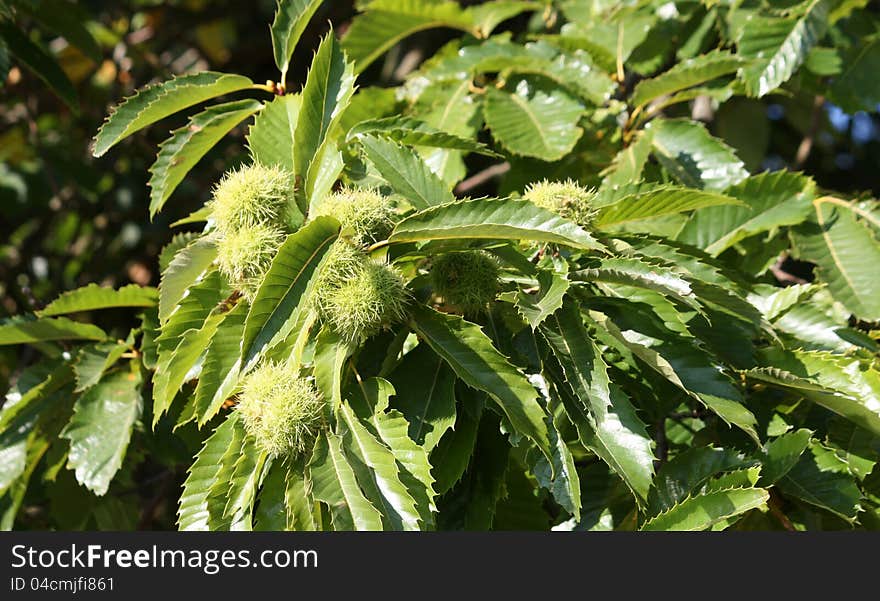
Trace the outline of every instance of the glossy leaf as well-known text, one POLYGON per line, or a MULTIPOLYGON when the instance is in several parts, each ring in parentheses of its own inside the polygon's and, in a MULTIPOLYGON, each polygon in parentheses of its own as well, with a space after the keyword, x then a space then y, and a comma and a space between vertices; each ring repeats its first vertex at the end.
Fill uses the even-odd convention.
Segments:
POLYGON ((47 317, 79 312, 122 307, 151 307, 156 306, 158 297, 156 289, 151 287, 142 287, 135 284, 131 284, 117 289, 103 287, 93 283, 81 288, 64 293, 36 314, 42 317, 47 317))

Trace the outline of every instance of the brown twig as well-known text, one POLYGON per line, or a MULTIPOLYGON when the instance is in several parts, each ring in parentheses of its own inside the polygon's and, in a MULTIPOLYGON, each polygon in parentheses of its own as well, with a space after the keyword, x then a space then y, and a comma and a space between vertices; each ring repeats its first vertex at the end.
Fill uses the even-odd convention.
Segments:
POLYGON ((793 167, 796 169, 801 169, 809 157, 819 126, 822 108, 826 99, 821 95, 817 95, 814 100, 810 124, 808 129, 797 150, 794 161, 793 167))
POLYGON ((785 284, 805 284, 810 283, 804 279, 789 273, 783 270, 782 266, 788 257, 788 253, 783 251, 780 255, 774 265, 769 268, 770 271, 779 282, 785 284))
POLYGON ((770 489, 768 502, 767 504, 771 514, 778 519, 785 530, 794 532, 796 529, 788 517, 787 517, 782 510, 782 501, 775 489, 770 489))
POLYGON ((464 194, 496 177, 502 175, 510 170, 511 166, 509 162, 505 162, 493 165, 464 180, 457 185, 453 191, 457 194, 464 194))

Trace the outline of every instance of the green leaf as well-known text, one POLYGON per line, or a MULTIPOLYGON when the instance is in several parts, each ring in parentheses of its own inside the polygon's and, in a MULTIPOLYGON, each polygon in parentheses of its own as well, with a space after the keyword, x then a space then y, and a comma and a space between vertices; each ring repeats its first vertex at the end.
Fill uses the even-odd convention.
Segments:
POLYGON ((341 438, 337 435, 328 432, 317 439, 311 460, 308 465, 308 473, 313 485, 312 494, 316 500, 324 502, 329 506, 332 518, 332 523, 335 530, 383 530, 382 516, 367 499, 359 487, 353 470, 343 452, 341 438))
POLYGON ((419 345, 414 349, 407 353, 391 375, 390 379, 396 391, 394 407, 400 410, 409 424, 408 431, 409 437, 428 452, 434 449, 446 431, 456 424, 455 374, 445 362, 426 345, 419 345))
POLYGON ((306 215, 309 207, 306 201, 310 201, 315 192, 324 152, 332 152, 333 137, 330 132, 337 124, 353 94, 355 78, 352 66, 331 31, 322 41, 315 55, 302 91, 302 101, 294 133, 295 151, 294 155, 295 173, 303 182, 298 201, 301 212, 306 215))
POLYGON ((0 346, 5 345, 34 343, 59 340, 105 340, 109 337, 104 331, 95 325, 77 322, 65 317, 49 318, 35 318, 31 316, 18 316, 0 320, 0 346))
POLYGON ((655 157, 678 181, 689 187, 712 190, 723 190, 749 176, 743 164, 731 148, 718 139, 710 135, 702 123, 683 119, 661 119, 653 121, 646 126, 653 133, 651 138, 655 157))
POLYGON ((747 377, 782 388, 822 406, 875 434, 880 434, 880 371, 862 365, 859 359, 822 351, 784 351, 780 349, 768 349, 762 352, 763 360, 771 368, 745 371, 747 377))
POLYGON ((179 341, 173 351, 165 360, 161 359, 153 378, 153 423, 154 427, 165 412, 169 409, 177 393, 186 381, 193 379, 198 372, 194 372, 198 365, 218 327, 223 319, 223 315, 212 315, 205 320, 203 325, 197 329, 188 329, 180 336, 179 341))
POLYGON ((741 76, 748 88, 751 95, 761 97, 776 89, 790 78, 805 60, 809 52, 824 35, 828 24, 829 0, 813 0, 795 8, 793 16, 783 18, 756 16, 748 19, 737 42, 739 55, 753 59, 753 63, 744 67, 741 76))
POLYGON ((156 160, 150 168, 150 213, 151 217, 160 211, 170 196, 187 174, 209 150, 213 147, 230 131, 243 120, 262 108, 263 104, 259 101, 247 99, 212 106, 191 118, 186 126, 173 131, 171 137, 162 143, 156 160))
POLYGON ((224 420, 205 441, 189 470, 179 502, 178 517, 178 526, 181 531, 209 529, 208 497, 212 487, 217 480, 218 475, 224 467, 224 461, 230 449, 243 438, 244 431, 239 422, 239 414, 234 412, 224 420))
POLYGON ((225 401, 234 391, 238 382, 241 364, 241 344, 248 307, 245 303, 241 302, 228 313, 214 333, 209 343, 195 393, 195 407, 197 422, 200 427, 209 421, 220 409, 225 401))
POLYGON ((35 75, 41 79, 63 102, 77 114, 79 110, 77 95, 72 83, 55 59, 42 48, 34 43, 26 36, 10 21, 4 18, 0 22, 0 38, 11 53, 26 67, 35 75))
POLYGON ((667 511, 653 518, 642 525, 641 530, 648 531, 699 531, 708 529, 715 524, 751 510, 764 507, 769 497, 768 491, 760 488, 731 488, 733 489, 719 490, 688 498, 677 504, 667 511))
MULTIPOLYGON (((267 454, 257 448, 252 437, 246 437, 245 443, 242 447, 231 478, 227 481, 218 481, 212 489, 212 494, 217 493, 221 501, 226 500, 221 519, 229 519, 231 524, 237 529, 252 530, 252 515, 256 494, 267 458, 267 454)), ((209 499, 209 511, 213 505, 209 499)))
POLYGON ((515 367, 493 346, 491 341, 478 326, 456 316, 438 312, 426 307, 419 306, 412 309, 413 325, 416 332, 437 354, 441 356, 468 386, 488 393, 498 404, 510 421, 514 429, 534 442, 548 458, 552 457, 544 411, 538 400, 538 393, 521 372, 515 367))
POLYGON ((673 214, 720 205, 743 205, 740 201, 728 195, 679 187, 668 187, 664 186, 641 193, 626 194, 612 204, 600 207, 594 223, 599 227, 606 228, 644 219, 673 214))
POLYGON ((288 469, 286 462, 273 461, 268 469, 260 490, 254 518, 254 531, 282 531, 287 530, 288 523, 285 499, 287 473, 288 469))
POLYGON ((159 291, 159 301, 158 305, 160 323, 165 323, 178 306, 189 288, 200 281, 208 271, 217 254, 215 242, 209 238, 199 238, 178 251, 162 274, 159 291))
POLYGON ((278 0, 275 17, 270 29, 274 56, 276 64, 281 72, 280 83, 285 83, 290 60, 297 43, 311 18, 321 4, 321 0, 278 0))
POLYGON ((577 248, 590 249, 601 248, 600 244, 584 229, 546 209, 538 207, 526 201, 510 199, 482 199, 467 201, 459 201, 427 209, 406 218, 396 226, 390 238, 391 243, 428 240, 461 239, 486 239, 527 240, 561 244, 577 248))
POLYGON ((301 456, 290 463, 286 473, 286 479, 284 493, 284 499, 287 516, 287 530, 312 531, 317 529, 316 516, 315 518, 316 505, 311 498, 311 481, 305 468, 305 460, 301 456))
POLYGON ((92 283, 87 286, 71 291, 65 292, 42 310, 36 313, 41 317, 48 317, 79 312, 121 307, 152 307, 157 305, 157 290, 152 287, 144 287, 134 284, 121 287, 117 290, 92 283))
POLYGON ((849 522, 854 522, 861 508, 859 503, 862 494, 849 471, 846 463, 831 450, 817 442, 811 442, 806 452, 801 455, 799 460, 775 485, 787 495, 798 498, 806 502, 829 511, 849 522))
POLYGON ((545 321, 541 329, 579 402, 579 406, 570 408, 575 415, 570 415, 576 426, 581 420, 577 417, 584 416, 589 426, 589 433, 578 431, 592 449, 622 478, 642 503, 646 500, 653 477, 653 461, 652 442, 642 421, 638 418, 635 409, 623 391, 611 383, 606 365, 596 344, 589 337, 576 306, 569 302, 545 321))
POLYGON ((521 84, 513 93, 491 87, 487 89, 484 111, 486 122, 496 140, 513 154, 532 157, 547 161, 560 159, 572 150, 584 131, 577 124, 584 111, 583 105, 561 89, 544 89, 521 84))
POLYGON ((669 331, 659 324, 633 312, 617 312, 613 321, 601 313, 591 311, 590 316, 603 330, 607 332, 635 356, 674 385, 721 417, 725 423, 739 427, 759 444, 756 428, 757 420, 752 412, 744 405, 742 396, 730 378, 719 367, 712 357, 700 348, 677 337, 671 337, 669 331))
POLYGON ((120 104, 108 117, 95 137, 92 152, 95 157, 102 156, 113 146, 123 139, 145 127, 179 111, 215 97, 252 87, 253 83, 248 77, 208 71, 195 74, 180 76, 162 83, 146 87, 120 104))
POLYGON ((643 170, 653 149, 653 132, 651 129, 639 131, 629 145, 621 150, 615 157, 612 162, 603 174, 607 174, 602 183, 602 189, 614 190, 618 187, 637 182, 642 179, 643 170))
POLYGON ((801 429, 786 433, 774 439, 766 444, 761 457, 762 467, 760 481, 762 485, 767 486, 774 484, 788 473, 798 462, 804 452, 810 444, 812 432, 806 429, 801 429))
POLYGON ((98 383, 104 373, 118 361, 124 353, 130 349, 130 344, 108 341, 84 346, 78 351, 76 361, 73 367, 75 373, 77 384, 75 391, 80 392, 98 383))
POLYGON ((481 143, 471 138, 464 137, 435 128, 423 121, 409 117, 399 116, 395 116, 362 121, 350 129, 347 135, 347 140, 351 141, 367 134, 388 139, 403 145, 462 150, 495 157, 500 156, 481 143))
POLYGON ((338 409, 342 402, 342 387, 345 376, 346 361, 355 349, 353 344, 343 341, 341 337, 329 328, 325 327, 321 330, 315 342, 313 371, 316 383, 318 389, 331 404, 334 411, 338 409))
POLYGON ((880 278, 876 277, 876 267, 880 262, 880 245, 876 236, 880 228, 880 220, 861 205, 826 196, 817 198, 813 203, 815 211, 814 221, 809 222, 794 232, 793 240, 797 257, 817 263, 817 278, 826 283, 833 297, 855 316, 866 321, 880 321, 880 278))
POLYGON ((717 50, 679 62, 667 71, 656 77, 640 81, 635 87, 631 101, 636 106, 641 106, 661 96, 668 95, 734 72, 738 69, 743 62, 741 58, 726 51, 717 50))
POLYGON ((397 193, 404 197, 417 209, 423 209, 452 201, 453 197, 447 186, 414 151, 390 141, 384 140, 372 135, 362 135, 359 140, 367 156, 379 173, 397 193))
POLYGON ((569 280, 561 274, 547 270, 540 270, 536 276, 540 287, 534 294, 521 291, 517 291, 515 305, 520 314, 524 317, 534 331, 544 320, 555 312, 562 306, 564 297, 570 286, 569 280))
POLYGON ((364 424, 389 448, 396 460, 401 481, 415 502, 422 528, 431 529, 434 525, 434 513, 437 509, 435 503, 434 479, 432 475, 427 450, 412 439, 408 433, 410 425, 402 414, 395 410, 388 411, 389 397, 394 394, 394 387, 388 382, 380 378, 370 378, 360 387, 370 411, 365 414, 360 414, 364 424))
POLYGON ((697 311, 701 311, 701 305, 693 288, 692 282, 675 269, 657 264, 645 258, 633 257, 615 257, 607 259, 602 259, 596 263, 596 266, 574 272, 569 277, 574 281, 603 282, 613 284, 620 284, 655 291, 697 311))
POLYGON ((876 74, 880 69, 880 39, 875 39, 868 43, 864 42, 854 45, 852 56, 848 56, 843 71, 835 78, 830 91, 831 100, 849 114, 853 114, 861 110, 868 112, 874 111, 876 105, 880 100, 880 93, 876 88, 876 74))
POLYGON ((350 462, 363 488, 394 530, 419 530, 419 516, 415 501, 401 481, 395 458, 391 451, 373 436, 371 432, 363 425, 347 403, 342 403, 339 410, 346 428, 343 438, 349 457, 357 459, 350 462))
POLYGON ((575 462, 571 452, 555 425, 549 429, 553 453, 552 463, 548 462, 544 456, 538 453, 531 453, 533 462, 532 471, 540 486, 550 491, 556 501, 570 514, 577 520, 580 520, 581 510, 581 486, 575 462))
POLYGON ((242 347, 242 363, 246 372, 261 354, 286 338, 296 323, 299 315, 305 308, 313 279, 323 258, 338 235, 339 225, 334 218, 319 217, 288 237, 280 248, 257 293, 246 319, 242 347))
POLYGON ((69 466, 75 470, 77 481, 100 496, 105 494, 112 479, 121 466, 131 437, 133 425, 142 411, 141 382, 139 374, 135 371, 122 369, 108 375, 78 398, 74 406, 74 415, 60 436, 70 441, 69 466))
POLYGON ((715 256, 746 237, 773 230, 779 227, 801 223, 808 214, 814 188, 812 181, 799 174, 785 171, 764 173, 748 178, 725 190, 725 194, 743 201, 739 204, 700 209, 693 214, 677 237, 679 241, 694 245, 715 256))
POLYGON ((486 37, 501 23, 522 13, 540 10, 544 6, 541 2, 520 0, 491 0, 478 5, 469 6, 466 10, 474 24, 475 29, 480 32, 481 37, 486 37))
POLYGON ((282 96, 278 96, 271 102, 266 104, 256 117, 247 137, 248 144, 251 155, 255 161, 265 166, 276 166, 284 168, 293 173, 295 169, 294 155, 296 151, 294 140, 294 134, 303 98, 297 94, 287 94, 282 96))
POLYGON ((649 498, 649 510, 648 515, 653 516, 668 510, 703 488, 710 479, 718 474, 740 470, 754 464, 754 460, 748 460, 734 450, 721 448, 696 446, 683 451, 664 464, 658 469, 649 498))
POLYGON ((402 39, 416 32, 432 28, 446 27, 469 32, 473 26, 472 18, 453 1, 411 0, 374 0, 367 6, 367 11, 355 17, 343 40, 343 45, 347 53, 356 64, 357 72, 361 72, 378 57, 402 39))
POLYGON ((486 394, 464 386, 457 394, 462 400, 462 410, 458 412, 454 428, 443 437, 431 454, 432 472, 436 482, 435 487, 439 494, 443 494, 449 491, 463 476, 473 454, 476 441, 483 401, 486 394))

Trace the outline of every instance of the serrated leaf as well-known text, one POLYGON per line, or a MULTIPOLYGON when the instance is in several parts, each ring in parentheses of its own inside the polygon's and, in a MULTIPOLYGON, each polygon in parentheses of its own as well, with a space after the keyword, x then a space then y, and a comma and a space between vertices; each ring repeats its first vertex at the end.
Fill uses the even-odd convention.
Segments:
POLYGON ((520 85, 515 92, 502 91, 489 86, 487 90, 484 111, 486 122, 496 140, 513 154, 538 158, 545 161, 558 160, 571 151, 584 132, 577 124, 584 111, 584 106, 561 89, 547 90, 540 88, 534 89, 528 85, 520 85))
POLYGON ((36 312, 39 317, 47 317, 79 312, 121 307, 152 307, 156 305, 158 296, 155 288, 133 284, 122 287, 116 290, 93 283, 87 286, 71 291, 66 292, 50 303, 43 310, 36 312))
POLYGON ((23 34, 11 21, 4 18, 0 20, 0 37, 3 41, 6 48, 29 70, 38 77, 69 107, 78 114, 79 108, 76 90, 68 77, 53 57, 23 34))
POLYGON ((295 152, 294 157, 295 175, 301 178, 302 184, 297 197, 299 208, 303 214, 308 214, 309 203, 312 199, 325 153, 333 154, 333 137, 330 131, 335 127, 353 95, 355 78, 352 64, 347 61, 345 54, 331 31, 322 41, 314 57, 301 94, 302 101, 294 133, 295 152))
POLYGON ((697 311, 701 311, 702 307, 693 287, 693 283, 676 269, 648 261, 650 260, 634 257, 615 257, 601 260, 595 266, 574 272, 569 277, 574 281, 587 281, 626 285, 655 291, 697 311))
POLYGON ((206 354, 195 392, 195 412, 197 423, 200 427, 209 421, 220 409, 225 401, 234 391, 237 385, 241 364, 241 344, 248 307, 245 303, 240 303, 228 313, 214 333, 207 348, 206 354))
POLYGON ((629 145, 621 150, 614 158, 611 164, 603 173, 604 177, 601 188, 613 190, 618 187, 637 182, 642 179, 642 174, 646 163, 653 149, 653 133, 651 129, 639 131, 629 145))
POLYGON ((327 504, 330 509, 334 530, 382 530, 382 516, 367 499, 359 487, 354 473, 342 449, 342 440, 340 436, 328 432, 317 439, 311 460, 308 465, 308 473, 312 482, 312 494, 315 499, 327 504))
POLYGON ((544 5, 539 2, 519 0, 492 0, 478 5, 470 6, 466 9, 476 30, 480 32, 482 37, 488 36, 499 24, 524 12, 530 12, 540 10, 544 5))
MULTIPOLYGON (((551 348, 580 404, 575 415, 584 414, 592 432, 581 434, 587 436, 591 447, 626 483, 642 504, 646 500, 654 473, 652 443, 644 424, 637 416, 635 409, 623 391, 612 383, 607 373, 608 369, 595 342, 590 339, 575 305, 569 302, 547 319, 540 329, 551 348)), ((573 416, 572 419, 577 426, 579 420, 573 416)))
MULTIPOLYGON (((256 494, 263 469, 267 461, 267 454, 257 448, 252 437, 246 437, 231 477, 228 482, 218 482, 216 488, 212 488, 212 494, 217 491, 221 500, 225 500, 225 505, 222 509, 222 519, 227 520, 238 529, 245 530, 252 530, 252 516, 256 494)), ((209 499, 209 509, 211 504, 209 499)))
POLYGON ((806 429, 801 429, 786 433, 774 439, 766 444, 761 455, 762 468, 760 481, 763 486, 768 486, 775 483, 789 472, 798 462, 801 456, 809 446, 812 432, 806 429))
POLYGON ((741 201, 729 195, 678 187, 662 187, 641 193, 626 195, 611 204, 600 207, 594 223, 599 227, 619 226, 634 221, 721 205, 744 205, 741 201))
POLYGON ((772 349, 762 352, 764 361, 771 368, 745 371, 747 377, 784 388, 825 408, 844 417, 875 434, 880 434, 880 372, 870 367, 863 366, 858 359, 828 352, 772 349))
POLYGON ((708 353, 692 344, 676 338, 670 338, 667 330, 660 325, 634 313, 617 313, 614 321, 600 313, 591 310, 590 316, 598 325, 648 366, 684 392, 717 414, 725 423, 739 427, 758 444, 759 440, 755 427, 758 423, 754 415, 743 403, 743 397, 732 381, 721 369, 708 353))
POLYGON ((18 316, 0 320, 0 346, 5 345, 22 344, 61 340, 105 340, 109 337, 102 329, 94 325, 74 321, 65 317, 45 318, 35 318, 31 316, 18 316))
POLYGON ((118 142, 145 127, 179 111, 209 99, 229 93, 252 87, 253 83, 248 77, 207 71, 195 74, 180 76, 162 83, 146 87, 124 101, 111 113, 96 135, 92 150, 93 156, 100 157, 118 142))
POLYGON ((305 466, 306 462, 301 456, 290 462, 287 470, 284 493, 284 499, 287 515, 287 530, 312 531, 317 529, 315 513, 317 504, 311 499, 311 489, 312 485, 305 466))
POLYGON ((286 462, 278 461, 273 461, 270 466, 260 489, 254 515, 254 531, 282 531, 287 530, 288 523, 285 499, 287 468, 286 462))
POLYGON ((743 201, 739 204, 700 209, 693 214, 677 237, 679 241, 694 245, 715 256, 746 237, 775 229, 779 227, 801 223, 808 214, 814 188, 812 181, 796 173, 780 171, 764 173, 748 178, 725 190, 725 194, 743 201))
POLYGON ((515 367, 493 346, 491 341, 478 326, 456 316, 440 313, 429 308, 420 306, 412 310, 414 330, 439 355, 447 362, 461 379, 471 387, 488 393, 498 404, 510 421, 514 429, 534 442, 548 458, 553 457, 550 448, 544 410, 538 401, 538 393, 521 372, 515 367))
POLYGON ((692 447, 681 452, 658 469, 649 498, 649 515, 653 516, 671 509, 678 503, 700 490, 709 479, 723 473, 741 469, 754 464, 754 460, 749 460, 734 450, 706 446, 708 447, 692 447))
POLYGON ((580 520, 581 512, 581 485, 574 459, 570 449, 554 424, 549 430, 553 453, 553 463, 548 462, 544 456, 537 453, 532 454, 534 463, 531 469, 535 478, 542 487, 550 491, 556 501, 576 520, 580 520))
POLYGON ((195 284, 204 276, 216 257, 217 251, 214 241, 209 238, 199 238, 177 252, 162 275, 159 290, 159 315, 160 323, 166 322, 190 287, 195 284))
POLYGON ((208 508, 209 493, 224 465, 223 461, 229 450, 234 447, 235 441, 243 438, 244 431, 239 422, 239 414, 233 412, 205 441, 189 470, 179 502, 178 517, 178 526, 180 531, 195 530, 208 530, 209 513, 208 508))
POLYGON ((419 530, 419 516, 415 501, 401 481, 394 455, 363 425, 347 403, 341 403, 340 413, 347 428, 343 438, 352 466, 362 487, 393 530, 419 530))
POLYGON ((395 400, 393 406, 401 411, 408 423, 408 434, 411 439, 429 453, 435 448, 446 431, 453 427, 456 421, 455 376, 451 369, 440 356, 433 352, 425 345, 419 345, 407 354, 391 374, 390 379, 396 391, 395 400))
POLYGON ((826 283, 833 297, 859 318, 868 321, 880 321, 880 278, 876 277, 876 267, 880 262, 880 245, 876 234, 880 229, 880 219, 857 204, 826 196, 818 198, 813 202, 814 216, 809 222, 794 232, 793 239, 797 257, 817 263, 817 278, 826 283))
POLYGON ((411 117, 399 116, 393 116, 362 121, 350 129, 347 135, 347 140, 351 141, 367 134, 388 139, 404 145, 461 150, 496 157, 500 156, 481 143, 471 138, 467 138, 435 128, 425 122, 411 117))
POLYGON ((461 478, 464 474, 474 450, 485 394, 465 386, 463 391, 457 391, 457 396, 462 398, 462 410, 458 411, 454 428, 443 437, 430 455, 430 459, 433 466, 431 473, 435 480, 435 488, 438 494, 443 494, 449 491, 461 478), (470 398, 477 395, 482 395, 475 398, 470 398))
POLYGON ((734 72, 739 68, 743 61, 740 57, 723 50, 717 50, 679 62, 667 71, 653 78, 640 81, 634 89, 631 101, 636 106, 641 106, 661 96, 668 95, 734 72))
POLYGON ((363 135, 359 139, 367 157, 373 164, 379 173, 397 193, 404 197, 418 210, 453 201, 453 196, 446 184, 436 175, 418 154, 393 142, 381 139, 373 135, 363 135))
POLYGON ((275 17, 270 29, 275 62, 281 72, 280 82, 284 83, 293 52, 310 19, 321 4, 321 0, 278 0, 275 17))
POLYGON ((539 289, 534 294, 518 291, 516 296, 515 305, 520 314, 524 317, 534 331, 544 320, 555 312, 562 306, 564 297, 570 286, 569 280, 561 274, 547 270, 540 270, 537 275, 539 289))
POLYGON ((652 133, 651 140, 656 158, 678 181, 689 187, 719 191, 739 182, 749 176, 742 162, 730 147, 711 135, 701 123, 684 119, 662 119, 653 121, 646 126, 652 133))
POLYGON ((262 103, 255 100, 247 99, 212 106, 198 114, 194 115, 184 127, 174 130, 171 136, 161 144, 156 160, 150 168, 150 217, 155 216, 163 207, 165 203, 190 170, 197 164, 199 160, 239 123, 263 107, 262 103))
POLYGON ((134 423, 140 416, 142 405, 139 374, 135 371, 121 369, 107 376, 80 396, 74 406, 74 415, 60 436, 70 441, 69 466, 75 470, 77 481, 100 497, 106 493, 111 481, 121 465, 130 440, 134 423))
POLYGON ((817 442, 811 442, 806 452, 801 455, 799 460, 775 485, 787 495, 792 496, 832 512, 848 522, 853 522, 860 511, 860 501, 862 494, 848 470, 846 463, 836 456, 834 452, 817 442))
POLYGON ((286 94, 277 97, 260 111, 250 128, 247 140, 251 155, 256 162, 268 167, 275 166, 282 167, 293 173, 295 169, 294 155, 296 151, 294 140, 294 134, 303 98, 298 94, 286 94))
POLYGON ((361 72, 371 63, 400 40, 413 33, 427 29, 441 27, 447 27, 469 32, 473 26, 472 18, 453 1, 410 0, 373 0, 367 7, 366 12, 356 16, 343 39, 343 45, 347 53, 356 64, 357 71, 361 72))
POLYGON ((715 524, 754 509, 764 507, 769 497, 768 491, 760 488, 735 488, 711 492, 701 495, 687 498, 667 511, 653 518, 642 525, 641 530, 646 531, 699 531, 708 529, 715 524))
POLYGON ((753 59, 753 63, 744 67, 741 76, 746 83, 751 95, 761 97, 772 91, 787 81, 805 60, 809 52, 824 34, 828 25, 829 0, 813 0, 796 8, 793 16, 783 18, 756 16, 749 18, 737 42, 738 52, 741 56, 753 59))
POLYGON ((267 272, 252 304, 246 320, 242 348, 242 364, 246 372, 262 353, 287 337, 296 323, 299 315, 305 308, 312 281, 322 260, 338 235, 339 225, 334 218, 319 217, 288 237, 282 245, 267 272))
POLYGON ((83 346, 79 351, 73 367, 77 383, 75 391, 80 392, 98 383, 103 375, 130 348, 129 344, 111 341, 83 346))
POLYGON ((592 249, 600 248, 600 244, 584 229, 548 210, 536 206, 526 201, 510 199, 482 199, 469 201, 459 201, 427 209, 406 218, 396 226, 390 238, 391 242, 409 242, 427 240, 460 239, 487 239, 528 240, 561 244, 577 248, 592 249))
POLYGON ((203 325, 197 329, 188 329, 181 335, 177 344, 174 349, 165 360, 161 359, 153 378, 153 426, 169 408, 174 398, 185 382, 194 378, 197 374, 192 372, 199 366, 200 360, 204 355, 213 336, 223 319, 223 315, 212 315, 205 320, 203 325))

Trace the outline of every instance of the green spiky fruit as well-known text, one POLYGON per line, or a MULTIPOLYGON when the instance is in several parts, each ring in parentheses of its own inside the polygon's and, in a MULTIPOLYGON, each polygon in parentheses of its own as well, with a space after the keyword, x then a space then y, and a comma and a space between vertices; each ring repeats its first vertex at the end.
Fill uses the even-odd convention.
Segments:
POLYGON ((214 189, 212 199, 209 204, 217 231, 224 235, 242 229, 260 225, 270 225, 289 231, 298 213, 294 199, 294 179, 291 173, 281 167, 266 167, 258 164, 254 164, 227 172, 214 189))
POLYGON ((390 199, 372 190, 347 188, 326 197, 314 211, 313 217, 324 215, 332 216, 338 220, 342 226, 343 232, 350 231, 352 240, 356 243, 362 245, 368 245, 387 238, 394 226, 396 214, 393 204, 390 199))
POLYGON ((235 288, 241 291, 246 298, 252 299, 260 285, 265 274, 286 236, 283 230, 276 227, 261 225, 253 225, 228 232, 217 238, 217 262, 219 270, 235 288))
POLYGON ((383 328, 399 321, 404 317, 408 296, 403 278, 395 269, 387 265, 377 263, 365 257, 352 275, 328 290, 321 304, 323 316, 334 331, 347 341, 357 343, 374 334, 383 328))
POLYGON ((325 402, 311 380, 301 377, 291 364, 266 361, 259 366, 246 377, 237 408, 247 432, 254 437, 258 447, 274 457, 297 455, 305 451, 312 442, 320 427, 322 412, 325 402))
POLYGON ((435 293, 447 304, 459 309, 464 315, 475 315, 485 311, 488 304, 495 298, 498 288, 499 267, 495 260, 483 251, 450 252, 435 258, 431 267, 430 276, 435 293))
POLYGON ((537 206, 547 209, 575 222, 584 227, 589 227, 595 218, 596 210, 591 206, 593 193, 570 179, 563 182, 550 182, 546 180, 532 184, 525 191, 524 198, 537 206))

